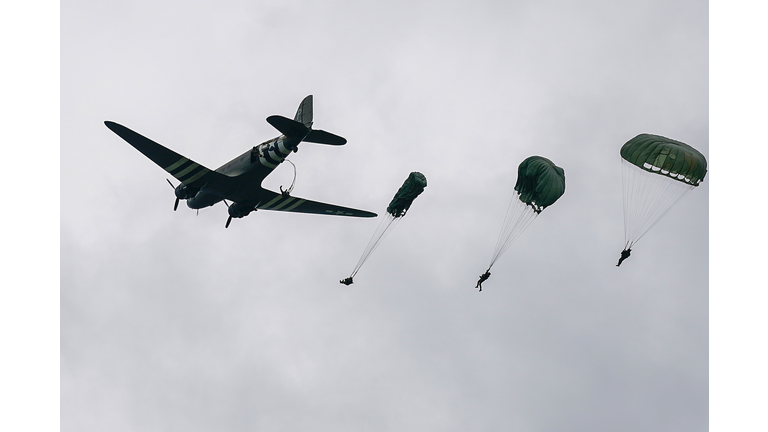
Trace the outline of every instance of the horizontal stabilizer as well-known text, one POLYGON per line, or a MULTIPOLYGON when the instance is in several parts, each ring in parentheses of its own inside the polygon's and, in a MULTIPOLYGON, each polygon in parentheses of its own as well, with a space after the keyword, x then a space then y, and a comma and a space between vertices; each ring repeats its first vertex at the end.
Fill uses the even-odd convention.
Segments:
POLYGON ((284 135, 290 137, 297 137, 304 138, 310 130, 303 123, 278 115, 274 115, 267 118, 266 121, 274 127, 284 135))
POLYGON ((312 130, 304 139, 305 142, 309 142, 322 144, 335 145, 343 145, 347 142, 345 138, 341 137, 325 131, 321 130, 312 130))

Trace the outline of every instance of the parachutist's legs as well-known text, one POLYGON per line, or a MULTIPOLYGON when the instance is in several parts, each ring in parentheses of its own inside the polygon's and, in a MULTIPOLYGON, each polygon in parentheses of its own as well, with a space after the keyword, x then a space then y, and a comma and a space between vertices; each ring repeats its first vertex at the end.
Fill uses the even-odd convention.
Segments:
POLYGON ((482 291, 482 283, 490 277, 490 272, 488 269, 485 273, 480 276, 476 286, 476 288, 479 288, 479 291, 482 291))
POLYGON ((620 266, 623 261, 629 257, 631 253, 631 249, 626 249, 622 251, 621 254, 620 258, 617 264, 617 267, 620 266))

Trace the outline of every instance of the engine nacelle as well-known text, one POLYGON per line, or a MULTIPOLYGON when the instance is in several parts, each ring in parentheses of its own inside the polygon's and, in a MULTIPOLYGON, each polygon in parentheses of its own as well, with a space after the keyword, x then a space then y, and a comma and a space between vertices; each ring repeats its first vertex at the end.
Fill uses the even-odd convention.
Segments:
POLYGON ((257 209, 252 205, 244 205, 237 203, 233 203, 228 207, 228 211, 229 215, 233 218, 240 218, 244 217, 248 215, 257 209))
POLYGON ((178 199, 182 199, 186 200, 187 199, 192 198, 198 193, 199 189, 192 189, 183 184, 179 184, 175 189, 175 195, 178 199))

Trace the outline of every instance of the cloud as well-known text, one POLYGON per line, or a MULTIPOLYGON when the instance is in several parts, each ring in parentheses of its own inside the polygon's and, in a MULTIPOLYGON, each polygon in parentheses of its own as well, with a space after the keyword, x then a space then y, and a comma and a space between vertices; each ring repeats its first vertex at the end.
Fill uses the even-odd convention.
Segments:
MULTIPOLYGON (((355 2, 303 3, 242 2, 112 6, 77 1, 62 7, 61 369, 62 430, 274 429, 353 430, 699 430, 707 425, 708 369, 708 179, 652 229, 619 270, 615 266, 623 242, 619 147, 638 133, 655 133, 686 142, 708 155, 707 5, 654 2, 565 2, 366 4, 355 2), (429 184, 407 215, 366 262, 350 288, 338 283, 354 266, 379 221, 259 211, 224 228, 227 213, 221 204, 196 214, 182 205, 176 213, 165 173, 103 126, 103 120, 118 121, 212 169, 278 133, 263 120, 271 114, 290 116, 307 93, 315 96, 315 126, 349 139, 341 148, 304 143, 291 159, 298 167, 295 195, 382 213, 410 171, 424 172, 429 184), (517 164, 534 153, 548 158, 566 170, 566 194, 534 221, 496 265, 481 294, 472 288, 487 265, 515 182, 517 164)), ((290 167, 280 167, 265 185, 273 189, 292 181, 290 167)))

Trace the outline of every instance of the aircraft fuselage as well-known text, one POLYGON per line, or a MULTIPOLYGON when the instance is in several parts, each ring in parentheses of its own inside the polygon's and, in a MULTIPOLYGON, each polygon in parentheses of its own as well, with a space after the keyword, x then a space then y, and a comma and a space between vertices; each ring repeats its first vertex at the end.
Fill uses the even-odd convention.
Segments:
POLYGON ((242 202, 237 197, 236 190, 258 189, 266 177, 294 151, 296 151, 301 139, 294 137, 288 137, 281 135, 256 146, 218 168, 216 172, 232 177, 238 177, 238 182, 233 190, 223 191, 204 186, 200 190, 195 196, 187 200, 188 207, 192 209, 200 209, 211 206, 223 200, 223 196, 228 193, 234 201, 242 202))

